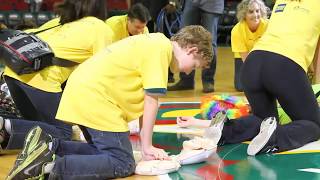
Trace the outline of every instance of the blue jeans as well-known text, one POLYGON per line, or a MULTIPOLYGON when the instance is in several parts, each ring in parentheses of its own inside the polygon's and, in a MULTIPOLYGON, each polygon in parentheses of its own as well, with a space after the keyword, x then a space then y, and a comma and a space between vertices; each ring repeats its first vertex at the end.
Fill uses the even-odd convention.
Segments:
POLYGON ((49 176, 49 179, 87 180, 85 179, 95 180, 116 178, 129 176, 134 173, 135 167, 135 162, 133 156, 132 147, 129 138, 129 132, 107 132, 86 128, 81 128, 87 139, 88 143, 70 141, 66 141, 59 139, 54 139, 53 146, 53 150, 57 156, 54 167, 49 176))
MULTIPOLYGON (((214 77, 216 70, 216 64, 217 35, 218 23, 220 15, 220 14, 206 12, 197 7, 193 5, 191 0, 186 0, 185 3, 182 16, 182 25, 183 27, 189 25, 201 25, 210 32, 211 32, 212 36, 212 43, 214 52, 214 56, 210 64, 209 68, 205 69, 202 70, 202 83, 210 83, 214 84, 214 77)), ((195 71, 191 71, 193 72, 188 75, 185 73, 180 73, 180 77, 181 81, 187 84, 191 84, 194 85, 194 79, 195 71)))
POLYGON ((61 121, 55 119, 55 117, 61 97, 62 93, 56 93, 46 92, 32 87, 19 81, 9 77, 5 75, 5 80, 7 84, 14 102, 24 118, 25 119, 10 119, 11 127, 11 132, 10 136, 9 141, 5 149, 21 149, 23 146, 25 135, 35 126, 40 126, 44 130, 49 133, 56 138, 60 138, 68 140, 71 140, 72 134, 72 126, 61 121))

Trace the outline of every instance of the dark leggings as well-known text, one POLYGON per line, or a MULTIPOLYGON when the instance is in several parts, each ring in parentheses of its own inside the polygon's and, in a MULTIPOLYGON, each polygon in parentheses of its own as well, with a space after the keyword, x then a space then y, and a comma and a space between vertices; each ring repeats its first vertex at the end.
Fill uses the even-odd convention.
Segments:
POLYGON ((12 97, 17 107, 21 113, 24 119, 10 119, 11 125, 11 134, 6 149, 20 149, 22 148, 25 136, 29 131, 29 130, 35 126, 39 126, 48 133, 54 137, 67 140, 71 140, 72 133, 72 129, 71 125, 65 123, 59 120, 56 120, 55 117, 58 107, 61 98, 62 92, 55 93, 47 92, 32 87, 28 85, 10 77, 5 76, 5 80, 7 84, 10 91, 12 97))
POLYGON ((262 120, 268 117, 273 116, 278 119, 277 100, 292 120, 292 123, 285 125, 279 125, 275 131, 276 137, 276 144, 281 151, 297 148, 320 138, 320 113, 316 99, 304 70, 296 63, 290 59, 284 56, 270 52, 264 51, 253 51, 248 56, 243 66, 241 77, 241 81, 243 85, 245 94, 251 106, 253 114, 252 116, 245 117, 226 125, 223 131, 223 138, 226 143, 238 143, 243 141, 250 140, 258 134, 262 120))

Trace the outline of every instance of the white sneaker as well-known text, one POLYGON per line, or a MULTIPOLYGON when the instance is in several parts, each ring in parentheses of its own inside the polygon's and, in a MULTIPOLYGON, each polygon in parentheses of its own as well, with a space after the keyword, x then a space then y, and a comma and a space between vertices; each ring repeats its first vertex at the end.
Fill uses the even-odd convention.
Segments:
POLYGON ((211 121, 210 127, 205 129, 203 137, 206 138, 213 140, 214 143, 217 145, 222 135, 222 131, 224 126, 224 124, 227 120, 227 116, 225 111, 221 111, 216 114, 216 115, 211 121))
POLYGON ((272 146, 266 146, 277 127, 277 122, 275 117, 270 117, 263 120, 260 127, 260 131, 258 135, 253 138, 249 145, 247 150, 247 154, 253 156, 259 153, 260 152, 264 152, 269 153, 278 150, 278 149, 272 146))

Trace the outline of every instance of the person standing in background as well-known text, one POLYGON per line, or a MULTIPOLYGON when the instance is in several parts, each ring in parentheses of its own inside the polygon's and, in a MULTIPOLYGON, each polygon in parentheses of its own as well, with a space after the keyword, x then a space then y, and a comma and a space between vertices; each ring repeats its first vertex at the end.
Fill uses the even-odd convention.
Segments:
POLYGON ((29 12, 35 13, 40 11, 41 9, 42 4, 43 0, 25 0, 25 3, 27 3, 29 8, 29 12))
MULTIPOLYGON (((182 24, 183 27, 189 25, 201 25, 209 31, 211 32, 212 36, 212 42, 214 50, 214 56, 209 68, 202 70, 202 78, 203 92, 205 93, 214 92, 214 77, 216 69, 217 49, 217 31, 219 18, 223 12, 224 6, 224 0, 185 0, 183 5, 182 24)), ((168 87, 168 91, 183 90, 189 90, 194 89, 195 80, 194 79, 195 73, 194 71, 188 75, 184 73, 180 73, 180 81, 174 85, 168 87)))

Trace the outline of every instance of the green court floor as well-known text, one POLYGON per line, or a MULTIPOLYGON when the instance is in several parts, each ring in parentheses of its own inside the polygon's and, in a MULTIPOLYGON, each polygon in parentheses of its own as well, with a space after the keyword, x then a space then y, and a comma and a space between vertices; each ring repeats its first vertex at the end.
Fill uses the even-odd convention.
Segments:
MULTIPOLYGON (((169 174, 166 178, 170 178, 175 180, 186 179, 209 179, 223 179, 256 180, 260 179, 283 180, 303 179, 308 180, 313 180, 320 179, 320 141, 317 141, 295 150, 279 154, 265 155, 260 155, 253 157, 247 155, 246 151, 248 146, 246 142, 240 144, 228 145, 218 147, 217 152, 210 157, 207 162, 192 165, 182 166, 178 172, 169 174)), ((175 114, 184 113, 189 115, 191 114, 199 116, 199 103, 165 103, 160 106, 158 117, 157 124, 173 124, 175 119, 175 114)), ((160 132, 155 132, 153 138, 154 145, 164 149, 171 154, 178 154, 182 147, 182 142, 193 137, 193 135, 182 133, 176 133, 172 132, 168 133, 160 132)), ((138 148, 138 138, 132 137, 133 146, 138 148)))

